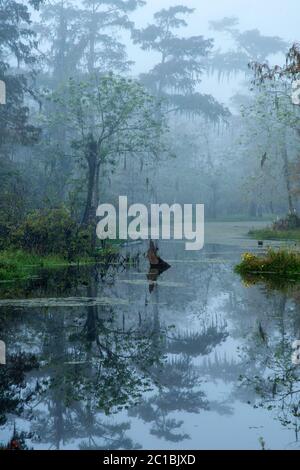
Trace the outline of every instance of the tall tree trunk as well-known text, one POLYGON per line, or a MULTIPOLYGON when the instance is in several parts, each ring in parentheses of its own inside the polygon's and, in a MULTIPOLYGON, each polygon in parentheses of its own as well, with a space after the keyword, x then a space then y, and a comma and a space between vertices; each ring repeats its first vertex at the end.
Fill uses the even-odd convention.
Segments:
POLYGON ((256 202, 252 200, 250 203, 249 208, 249 216, 255 218, 257 215, 257 204, 256 202))
POLYGON ((283 168, 285 181, 287 190, 289 211, 292 213, 294 209, 293 201, 291 193, 291 182, 289 170, 289 163, 287 150, 286 143, 284 143, 282 147, 282 153, 281 153, 283 161, 283 168))
POLYGON ((92 233, 92 237, 91 241, 92 249, 94 252, 96 245, 96 213, 100 200, 99 184, 100 172, 100 161, 98 161, 96 165, 95 182, 95 186, 92 198, 93 198, 92 203, 92 209, 93 213, 90 215, 94 218, 92 218, 92 225, 93 229, 92 233))
POLYGON ((96 196, 95 194, 97 190, 97 173, 99 179, 99 172, 97 172, 97 143, 91 136, 87 149, 88 175, 88 188, 86 201, 84 213, 81 224, 84 226, 90 225, 96 218, 96 196))
POLYGON ((212 188, 212 192, 211 207, 211 217, 214 219, 216 219, 217 215, 217 209, 218 193, 217 195, 218 190, 218 186, 216 181, 213 181, 211 188, 212 188))
POLYGON ((89 43, 88 64, 88 70, 89 74, 93 74, 95 71, 95 61, 96 63, 95 56, 95 43, 96 29, 97 25, 96 24, 96 20, 94 16, 96 14, 96 10, 95 2, 92 6, 92 14, 90 26, 89 43))

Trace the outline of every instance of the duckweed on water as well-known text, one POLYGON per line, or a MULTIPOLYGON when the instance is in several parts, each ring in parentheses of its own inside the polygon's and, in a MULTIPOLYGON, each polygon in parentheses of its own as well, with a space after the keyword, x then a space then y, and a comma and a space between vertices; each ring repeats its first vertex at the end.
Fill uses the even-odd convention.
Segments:
POLYGON ((127 305, 129 304, 128 300, 124 299, 117 298, 99 297, 92 298, 82 297, 67 297, 65 298, 40 298, 18 299, 0 299, 0 307, 20 307, 31 308, 56 308, 60 307, 71 308, 86 306, 90 307, 100 305, 127 305))

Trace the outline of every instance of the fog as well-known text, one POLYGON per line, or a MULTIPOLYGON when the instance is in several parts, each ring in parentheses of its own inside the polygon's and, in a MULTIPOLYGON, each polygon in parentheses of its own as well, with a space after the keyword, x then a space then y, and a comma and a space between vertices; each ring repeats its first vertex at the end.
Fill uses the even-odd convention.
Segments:
MULTIPOLYGON (((182 1, 179 7, 177 1, 104 0, 32 1, 28 11, 14 23, 16 40, 4 37, 1 49, 2 78, 6 81, 8 101, 1 111, 8 124, 3 130, 4 167, 20 174, 20 195, 16 195, 21 213, 63 206, 70 210, 78 223, 91 222, 99 198, 113 203, 121 193, 141 201, 194 202, 205 203, 207 218, 241 216, 280 217, 288 210, 298 210, 298 129, 299 109, 292 101, 292 85, 297 78, 297 52, 298 4, 295 0, 269 2, 249 1, 182 1), (115 128, 114 140, 102 151, 97 150, 109 120, 123 112, 115 98, 117 82, 130 87, 130 78, 141 84, 149 100, 154 99, 145 118, 146 101, 128 117, 144 123, 137 133, 126 135, 115 128), (80 88, 111 73, 115 75, 115 82, 97 84, 103 103, 90 102, 90 109, 76 109, 75 103, 81 93, 80 88), (95 144, 95 155, 90 156, 88 138, 95 144), (105 106, 106 113, 99 114, 99 107, 105 106), (20 80, 17 94, 15 80, 20 80), (105 92, 103 86, 113 88, 105 92)), ((132 101, 139 100, 141 90, 130 89, 132 101)), ((16 183, 12 180, 7 183, 10 188, 16 183)))
POLYGON ((299 448, 300 228, 300 75, 299 0, 0 0, 0 449, 60 449, 127 450, 150 449, 276 449, 299 448))
MULTIPOLYGON (((219 20, 225 17, 235 16, 239 18, 240 25, 243 30, 259 29, 264 35, 279 36, 283 38, 291 44, 298 41, 299 35, 299 23, 298 19, 299 11, 299 5, 297 0, 290 0, 283 2, 277 0, 273 2, 269 0, 262 2, 258 0, 251 1, 231 0, 216 0, 208 1, 186 0, 179 3, 195 9, 195 13, 189 20, 189 27, 183 31, 183 35, 196 35, 200 34, 206 37, 214 37, 215 41, 215 47, 226 48, 230 48, 232 45, 230 38, 222 36, 218 34, 213 34, 209 26, 210 20, 219 20)), ((240 79, 231 80, 230 84, 226 81, 220 86, 213 76, 208 79, 204 76, 201 89, 205 92, 213 93, 216 98, 228 103, 230 96, 239 90, 240 79)), ((137 12, 132 15, 133 20, 143 26, 147 25, 151 17, 158 9, 165 8, 179 4, 175 1, 159 0, 153 0, 137 12)), ((132 69, 134 74, 141 73, 145 67, 149 67, 156 58, 146 57, 138 49, 127 42, 129 56, 136 62, 132 69)), ((277 59, 282 59, 282 57, 272 57, 271 61, 275 63, 277 59)))

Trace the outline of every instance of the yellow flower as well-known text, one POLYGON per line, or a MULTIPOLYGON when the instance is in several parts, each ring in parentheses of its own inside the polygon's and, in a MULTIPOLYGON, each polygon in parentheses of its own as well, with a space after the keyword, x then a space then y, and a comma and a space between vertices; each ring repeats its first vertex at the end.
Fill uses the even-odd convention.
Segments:
POLYGON ((252 254, 247 252, 246 254, 245 252, 242 256, 243 261, 249 262, 250 261, 255 259, 255 255, 252 254))

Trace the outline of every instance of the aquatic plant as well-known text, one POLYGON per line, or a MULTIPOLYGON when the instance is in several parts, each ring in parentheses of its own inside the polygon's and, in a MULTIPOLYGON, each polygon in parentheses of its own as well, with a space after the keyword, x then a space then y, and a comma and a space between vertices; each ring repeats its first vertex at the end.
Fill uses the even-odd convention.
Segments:
POLYGON ((251 253, 244 253, 242 256, 242 262, 235 267, 236 272, 243 275, 248 274, 274 274, 282 276, 296 276, 300 275, 300 253, 285 249, 275 250, 270 248, 264 255, 255 255, 251 253))

